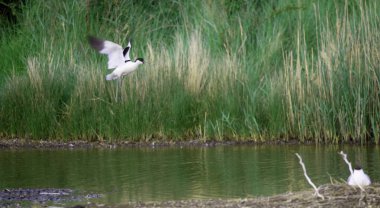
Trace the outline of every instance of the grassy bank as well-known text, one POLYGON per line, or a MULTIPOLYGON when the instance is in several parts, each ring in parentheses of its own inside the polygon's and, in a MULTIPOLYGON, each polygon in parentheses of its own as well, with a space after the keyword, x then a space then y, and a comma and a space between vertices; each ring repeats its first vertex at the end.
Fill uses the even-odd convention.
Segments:
POLYGON ((8 26, 1 33, 0 116, 0 133, 7 137, 23 137, 35 139, 126 139, 130 140, 147 139, 154 137, 171 139, 196 138, 269 140, 283 138, 311 139, 317 142, 341 142, 354 140, 362 143, 379 141, 380 115, 379 89, 380 61, 379 4, 375 1, 299 1, 295 0, 275 1, 147 1, 143 3, 115 1, 105 2, 90 0, 86 1, 29 1, 22 9, 16 26, 8 26), (146 64, 130 76, 123 79, 120 102, 115 102, 115 83, 105 81, 107 59, 90 48, 86 41, 87 33, 126 44, 128 37, 133 39, 132 57, 144 57, 146 64))

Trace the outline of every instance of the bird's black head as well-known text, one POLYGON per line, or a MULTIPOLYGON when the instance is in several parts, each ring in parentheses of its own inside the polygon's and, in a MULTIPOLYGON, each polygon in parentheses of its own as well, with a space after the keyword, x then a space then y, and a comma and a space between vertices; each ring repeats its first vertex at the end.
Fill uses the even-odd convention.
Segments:
POLYGON ((360 164, 356 164, 354 169, 357 170, 361 170, 362 168, 360 164))
POLYGON ((144 65, 144 59, 142 58, 137 58, 136 61, 139 61, 143 63, 144 65))

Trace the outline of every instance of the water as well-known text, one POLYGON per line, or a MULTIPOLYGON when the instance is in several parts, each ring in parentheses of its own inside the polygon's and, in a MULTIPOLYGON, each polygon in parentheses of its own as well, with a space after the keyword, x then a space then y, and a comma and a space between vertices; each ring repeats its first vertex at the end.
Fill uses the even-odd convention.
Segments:
POLYGON ((309 175, 317 186, 330 182, 330 176, 336 180, 347 179, 349 172, 347 166, 337 153, 342 150, 348 153, 348 159, 353 163, 356 158, 360 160, 365 170, 375 182, 380 180, 380 152, 378 147, 305 146, 227 146, 229 147, 179 148, 151 148, 102 150, 98 149, 83 150, 0 150, 0 188, 66 188, 104 194, 101 203, 120 204, 132 201, 157 201, 208 198, 235 198, 261 196, 265 196, 294 191, 312 189, 304 178, 302 170, 294 153, 298 152, 303 158, 309 175))

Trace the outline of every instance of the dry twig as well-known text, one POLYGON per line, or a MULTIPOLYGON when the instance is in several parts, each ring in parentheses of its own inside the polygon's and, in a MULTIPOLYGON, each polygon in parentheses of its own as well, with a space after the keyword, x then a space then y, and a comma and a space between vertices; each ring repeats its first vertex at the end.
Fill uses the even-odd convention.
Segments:
POLYGON ((315 191, 315 195, 318 197, 319 197, 323 200, 324 200, 324 196, 319 193, 318 189, 308 176, 306 172, 306 169, 301 157, 298 153, 295 153, 298 158, 299 158, 299 162, 303 170, 305 178, 306 178, 309 184, 313 187, 315 191))

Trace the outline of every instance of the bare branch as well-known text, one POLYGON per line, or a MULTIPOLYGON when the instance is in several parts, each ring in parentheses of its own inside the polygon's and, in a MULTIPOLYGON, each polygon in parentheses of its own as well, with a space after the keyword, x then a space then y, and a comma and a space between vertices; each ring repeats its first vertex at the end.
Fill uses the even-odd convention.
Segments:
POLYGON ((347 154, 346 154, 342 151, 339 152, 339 153, 343 158, 344 162, 345 161, 349 168, 349 170, 352 176, 353 172, 352 165, 351 164, 348 160, 347 158, 347 154))
POLYGON ((306 169, 301 157, 298 153, 295 153, 298 158, 299 158, 299 162, 303 170, 305 178, 306 178, 309 184, 313 187, 315 191, 315 195, 318 197, 319 197, 323 200, 324 200, 324 196, 320 194, 318 189, 308 176, 306 172, 306 169))

